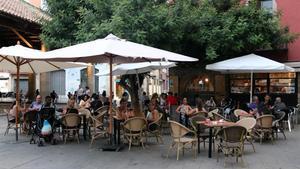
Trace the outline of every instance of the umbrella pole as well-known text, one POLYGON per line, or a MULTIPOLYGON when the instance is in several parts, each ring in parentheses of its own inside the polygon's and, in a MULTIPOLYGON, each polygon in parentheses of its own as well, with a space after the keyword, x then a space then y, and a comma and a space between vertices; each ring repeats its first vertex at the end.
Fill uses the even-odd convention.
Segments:
POLYGON ((18 141, 18 121, 19 107, 20 103, 19 102, 20 98, 19 97, 19 82, 20 70, 20 66, 19 62, 20 60, 21 59, 17 58, 17 62, 16 64, 17 68, 17 72, 16 87, 16 113, 15 117, 16 125, 16 141, 18 141))
POLYGON ((252 99, 253 93, 252 94, 253 90, 253 71, 251 71, 251 80, 250 85, 251 83, 250 88, 250 103, 252 103, 252 99))
POLYGON ((110 79, 109 77, 110 84, 110 90, 109 105, 109 134, 112 135, 112 124, 113 120, 112 113, 112 99, 113 101, 112 95, 113 91, 112 93, 112 58, 111 56, 109 60, 110 68, 110 79))
POLYGON ((136 75, 138 86, 138 99, 139 101, 140 111, 143 111, 141 100, 140 98, 141 94, 141 90, 139 78, 137 69, 136 71, 136 75))

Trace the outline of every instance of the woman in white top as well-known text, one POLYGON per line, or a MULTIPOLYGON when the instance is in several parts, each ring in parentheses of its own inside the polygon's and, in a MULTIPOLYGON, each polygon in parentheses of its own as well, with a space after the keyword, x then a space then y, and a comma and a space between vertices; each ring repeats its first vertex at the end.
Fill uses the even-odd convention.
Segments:
POLYGON ((85 95, 81 101, 80 100, 79 107, 81 108, 90 109, 91 105, 90 103, 90 99, 88 95, 85 95))
POLYGON ((189 112, 193 109, 188 105, 187 98, 183 98, 183 103, 179 106, 177 107, 176 112, 180 114, 180 118, 179 120, 181 124, 183 124, 187 125, 188 123, 187 119, 189 115, 189 112))

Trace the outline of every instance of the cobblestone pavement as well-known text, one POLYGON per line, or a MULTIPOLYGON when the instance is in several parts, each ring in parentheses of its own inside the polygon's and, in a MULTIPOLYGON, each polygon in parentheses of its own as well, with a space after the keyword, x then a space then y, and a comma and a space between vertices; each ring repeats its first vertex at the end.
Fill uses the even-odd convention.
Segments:
MULTIPOLYGON (((140 147, 133 147, 130 152, 126 148, 119 152, 104 152, 98 149, 104 142, 100 140, 90 148, 89 141, 82 141, 79 145, 75 142, 68 142, 65 145, 61 143, 57 145, 47 145, 43 147, 39 147, 36 145, 29 144, 30 136, 20 136, 20 140, 16 143, 14 132, 12 129, 7 136, 3 136, 6 125, 6 119, 2 116, 0 119, 0 169, 97 169, 95 168, 104 169, 158 169, 162 168, 167 169, 219 169, 224 168, 224 159, 221 155, 220 161, 217 162, 215 153, 212 159, 207 159, 207 149, 205 150, 201 146, 201 153, 194 160, 191 152, 186 152, 185 156, 181 157, 179 161, 176 161, 176 154, 174 151, 170 153, 169 159, 165 158, 170 139, 169 135, 164 137, 165 144, 155 144, 155 139, 149 139, 145 150, 140 147)), ((255 142, 256 152, 255 154, 250 146, 246 146, 244 158, 244 166, 236 163, 234 158, 229 158, 226 168, 266 169, 300 169, 300 163, 299 159, 300 155, 300 127, 298 126, 290 133, 286 131, 287 140, 283 140, 281 136, 273 145, 269 142, 266 142, 261 145, 255 142)))

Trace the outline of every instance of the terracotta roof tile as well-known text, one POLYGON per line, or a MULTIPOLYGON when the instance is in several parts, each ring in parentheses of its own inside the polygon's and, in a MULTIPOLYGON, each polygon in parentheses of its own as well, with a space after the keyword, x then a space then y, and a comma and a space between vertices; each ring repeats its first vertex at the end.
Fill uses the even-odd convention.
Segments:
POLYGON ((0 12, 6 13, 20 18, 26 20, 30 22, 38 23, 39 24, 42 18, 43 19, 50 19, 50 18, 45 12, 38 8, 22 0, 0 0, 0 12))

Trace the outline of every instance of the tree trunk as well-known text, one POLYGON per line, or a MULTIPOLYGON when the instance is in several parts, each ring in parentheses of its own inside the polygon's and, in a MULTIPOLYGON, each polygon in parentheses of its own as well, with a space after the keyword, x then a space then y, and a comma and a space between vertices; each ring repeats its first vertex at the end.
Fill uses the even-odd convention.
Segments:
MULTIPOLYGON (((140 100, 140 98, 138 94, 139 87, 137 82, 137 78, 135 74, 131 74, 133 75, 122 75, 121 78, 120 83, 119 83, 124 89, 128 91, 131 98, 131 101, 132 107, 134 110, 134 115, 138 117, 143 117, 145 116, 143 111, 141 109, 139 98, 140 100)), ((138 74, 140 82, 139 84, 141 85, 145 77, 145 74, 138 74)))

